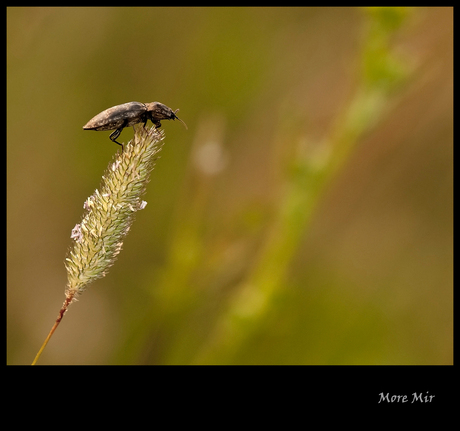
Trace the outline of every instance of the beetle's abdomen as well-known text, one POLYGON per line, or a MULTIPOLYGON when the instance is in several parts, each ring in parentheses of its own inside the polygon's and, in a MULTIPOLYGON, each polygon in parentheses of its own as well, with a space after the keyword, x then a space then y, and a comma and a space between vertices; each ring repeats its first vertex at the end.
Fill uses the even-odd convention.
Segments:
POLYGON ((144 116, 145 116, 146 108, 144 104, 137 102, 131 102, 111 107, 92 118, 82 129, 89 130, 103 131, 106 130, 114 130, 123 127, 127 127, 145 121, 144 116))

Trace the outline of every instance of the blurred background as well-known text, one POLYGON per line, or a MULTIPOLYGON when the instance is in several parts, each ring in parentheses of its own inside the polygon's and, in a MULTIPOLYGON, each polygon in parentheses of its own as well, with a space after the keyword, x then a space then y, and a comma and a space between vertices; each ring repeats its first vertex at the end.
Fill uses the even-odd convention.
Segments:
MULTIPOLYGON (((115 265, 106 277, 93 283, 68 312, 41 357, 39 364, 453 364, 453 8, 7 8, 7 364, 30 364, 54 322, 63 302, 66 276, 63 260, 71 244, 70 233, 83 214, 83 202, 100 185, 101 175, 119 147, 108 139, 110 132, 84 132, 82 126, 101 110, 130 101, 159 101, 176 110, 188 126, 188 132, 179 122, 163 121, 166 141, 144 198, 149 205, 138 214, 115 265)), ((134 136, 130 127, 119 136, 124 143, 134 136)))

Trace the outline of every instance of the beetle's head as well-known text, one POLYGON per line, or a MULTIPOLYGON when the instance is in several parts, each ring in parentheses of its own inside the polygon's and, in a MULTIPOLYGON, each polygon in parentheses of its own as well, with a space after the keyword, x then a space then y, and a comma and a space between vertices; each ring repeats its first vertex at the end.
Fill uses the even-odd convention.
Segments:
POLYGON ((165 105, 159 102, 153 102, 145 104, 150 115, 152 122, 163 120, 173 120, 177 119, 184 125, 187 130, 186 124, 175 114, 180 110, 178 109, 174 111, 165 105))

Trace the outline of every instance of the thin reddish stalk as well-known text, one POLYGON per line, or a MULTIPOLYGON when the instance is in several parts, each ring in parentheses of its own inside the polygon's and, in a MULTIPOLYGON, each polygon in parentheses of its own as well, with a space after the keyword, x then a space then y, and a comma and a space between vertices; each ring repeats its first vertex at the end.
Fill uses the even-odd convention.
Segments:
POLYGON ((31 365, 35 365, 40 356, 47 344, 56 329, 61 321, 67 309, 71 302, 74 297, 74 292, 71 292, 66 298, 61 309, 57 318, 47 337, 44 342, 31 365))

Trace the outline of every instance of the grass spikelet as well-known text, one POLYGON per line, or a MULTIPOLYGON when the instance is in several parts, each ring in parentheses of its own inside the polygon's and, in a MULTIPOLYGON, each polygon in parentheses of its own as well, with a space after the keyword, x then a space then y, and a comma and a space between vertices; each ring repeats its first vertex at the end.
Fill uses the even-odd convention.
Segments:
POLYGON ((85 211, 81 221, 72 229, 71 236, 73 243, 65 260, 68 280, 65 293, 66 298, 54 325, 32 364, 34 365, 60 322, 70 304, 94 281, 105 276, 121 251, 124 239, 130 228, 136 212, 145 208, 146 202, 141 200, 159 152, 163 145, 164 131, 153 128, 147 129, 137 126, 135 130, 134 138, 124 147, 124 151, 117 153, 103 175, 101 185, 85 202, 83 206, 85 211))

